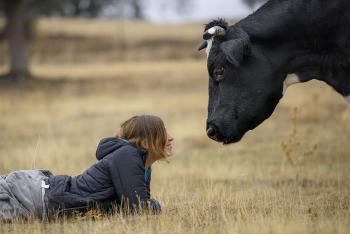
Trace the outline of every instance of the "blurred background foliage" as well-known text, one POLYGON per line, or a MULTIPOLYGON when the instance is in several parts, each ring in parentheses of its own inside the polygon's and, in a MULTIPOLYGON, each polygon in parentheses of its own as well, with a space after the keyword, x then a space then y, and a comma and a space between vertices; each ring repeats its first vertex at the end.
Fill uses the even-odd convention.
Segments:
MULTIPOLYGON (((7 40, 9 47, 8 52, 10 60, 10 72, 3 77, 13 80, 22 80, 31 77, 28 67, 28 58, 26 46, 26 42, 32 34, 35 20, 40 17, 81 17, 85 18, 108 17, 112 17, 118 19, 123 19, 144 20, 144 9, 146 9, 146 1, 136 0, 48 0, 44 1, 34 0, 0 0, 0 16, 4 17, 6 22, 1 33, 1 38, 7 40)), ((169 2, 160 0, 159 3, 165 6, 169 6, 178 12, 184 12, 192 1, 178 0, 169 2)))

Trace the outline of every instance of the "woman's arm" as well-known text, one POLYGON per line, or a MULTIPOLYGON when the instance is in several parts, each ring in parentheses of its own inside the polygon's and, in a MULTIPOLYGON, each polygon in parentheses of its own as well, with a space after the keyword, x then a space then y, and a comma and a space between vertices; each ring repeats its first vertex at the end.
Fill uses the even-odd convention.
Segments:
POLYGON ((130 146, 126 146, 119 150, 118 155, 114 155, 111 159, 109 165, 109 169, 113 184, 115 189, 118 196, 124 200, 123 202, 127 201, 129 208, 133 211, 137 211, 141 208, 142 209, 146 208, 151 210, 154 213, 158 213, 162 210, 159 204, 155 199, 151 199, 144 177, 145 169, 142 161, 136 148, 130 146))

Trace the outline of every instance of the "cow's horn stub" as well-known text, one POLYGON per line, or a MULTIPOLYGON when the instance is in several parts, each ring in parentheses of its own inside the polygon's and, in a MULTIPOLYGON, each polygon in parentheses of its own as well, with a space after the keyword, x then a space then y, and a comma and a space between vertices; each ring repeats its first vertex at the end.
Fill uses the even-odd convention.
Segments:
POLYGON ((226 33, 225 29, 219 26, 215 26, 213 27, 212 27, 207 30, 203 33, 203 38, 204 40, 208 40, 212 38, 212 37, 219 36, 225 36, 226 34, 226 33))
POLYGON ((200 45, 198 48, 198 52, 199 51, 206 48, 208 45, 208 43, 205 39, 200 45))

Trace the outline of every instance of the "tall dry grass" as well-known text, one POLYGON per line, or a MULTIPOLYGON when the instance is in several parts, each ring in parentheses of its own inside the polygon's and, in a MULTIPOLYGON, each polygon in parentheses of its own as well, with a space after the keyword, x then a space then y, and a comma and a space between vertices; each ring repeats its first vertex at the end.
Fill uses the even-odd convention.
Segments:
MULTIPOLYGON (((45 168, 56 174, 77 175, 97 160, 93 157, 99 138, 112 135, 116 132, 121 121, 135 114, 152 113, 162 117, 175 140, 175 154, 170 163, 160 162, 154 165, 152 180, 152 195, 163 203, 163 213, 158 216, 124 216, 120 214, 105 217, 91 216, 59 220, 46 224, 35 221, 27 223, 0 224, 0 233, 224 233, 348 233, 350 224, 350 125, 350 110, 348 104, 329 87, 319 81, 297 85, 289 89, 272 116, 256 129, 248 133, 242 141, 234 145, 224 146, 211 141, 205 135, 205 127, 207 98, 207 79, 204 56, 200 59, 149 61, 111 61, 105 64, 100 61, 75 64, 48 63, 32 62, 34 75, 49 79, 11 86, 0 87, 0 174, 20 169, 45 168), (315 144, 319 146, 308 156, 304 156, 315 144), (287 156, 288 149, 294 164, 290 163, 287 156)), ((49 30, 50 22, 45 22, 45 26, 49 30)))

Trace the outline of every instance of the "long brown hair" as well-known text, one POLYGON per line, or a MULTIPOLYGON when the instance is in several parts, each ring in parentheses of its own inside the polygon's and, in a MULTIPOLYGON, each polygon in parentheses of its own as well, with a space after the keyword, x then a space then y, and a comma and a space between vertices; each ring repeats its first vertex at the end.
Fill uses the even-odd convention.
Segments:
POLYGON ((132 143, 136 144, 139 148, 143 149, 143 144, 146 144, 148 148, 148 153, 157 159, 167 158, 167 155, 165 151, 165 147, 167 139, 167 134, 166 129, 162 120, 160 117, 151 115, 141 115, 139 116, 134 116, 127 120, 121 124, 120 132, 116 136, 116 137, 125 139, 132 143))

